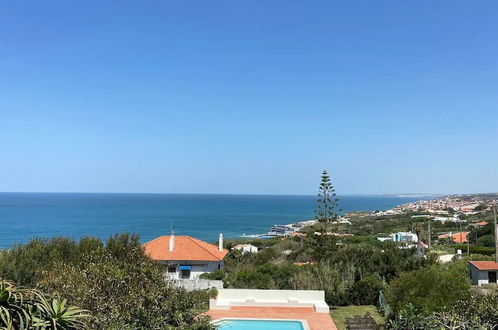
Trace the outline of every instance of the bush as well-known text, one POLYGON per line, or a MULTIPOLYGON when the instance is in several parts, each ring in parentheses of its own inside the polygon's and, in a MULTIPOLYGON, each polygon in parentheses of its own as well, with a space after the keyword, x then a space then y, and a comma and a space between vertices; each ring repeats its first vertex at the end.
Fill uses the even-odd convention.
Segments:
POLYGON ((275 287, 272 278, 269 274, 264 274, 258 271, 252 272, 241 271, 237 273, 233 276, 229 277, 227 283, 230 287, 239 288, 244 288, 267 289, 275 289, 275 287))
POLYGON ((225 272, 222 270, 215 270, 214 272, 208 273, 204 273, 199 276, 201 279, 218 280, 223 280, 225 276, 225 272))
POLYGON ((13 281, 19 285, 24 286, 31 287, 35 286, 41 271, 49 269, 54 262, 61 260, 76 260, 79 256, 77 245, 73 240, 66 238, 54 238, 50 240, 34 239, 25 245, 17 245, 9 250, 4 250, 0 252, 0 276, 13 281))
POLYGON ((477 244, 480 245, 490 248, 494 248, 495 244, 495 242, 494 235, 488 234, 490 235, 485 235, 478 238, 477 240, 477 244))
POLYGON ((389 322, 386 329, 397 330, 440 329, 494 329, 498 324, 498 294, 483 296, 473 296, 468 299, 458 301, 447 311, 427 314, 419 310, 412 305, 409 305, 401 311, 399 316, 395 319, 389 322))
POLYGON ((50 270, 53 265, 58 262, 76 262, 84 255, 104 246, 99 239, 92 237, 84 237, 78 242, 66 237, 56 237, 51 239, 34 239, 25 245, 17 245, 9 250, 0 250, 0 277, 6 278, 13 281, 19 285, 30 287, 34 287, 39 279, 43 271, 50 270))
MULTIPOLYGON (((492 255, 495 253, 495 249, 493 248, 484 247, 484 246, 470 244, 469 246, 469 250, 471 254, 492 255)), ((462 252, 467 251, 467 245, 465 244, 456 244, 455 243, 454 248, 455 254, 459 248, 462 252)))
POLYGON ((332 266, 324 264, 319 264, 314 266, 304 266, 295 273, 290 280, 292 289, 305 290, 324 290, 326 302, 331 305, 348 305, 347 283, 341 279, 340 274, 332 266))
POLYGON ((476 243, 476 238, 478 239, 481 237, 488 235, 494 235, 494 224, 490 221, 487 225, 483 226, 475 227, 471 229, 469 235, 471 244, 472 243, 476 243))
POLYGON ((411 305, 417 310, 426 313, 438 312, 443 311, 452 306, 455 302, 469 298, 470 294, 470 284, 467 277, 457 272, 446 270, 439 266, 431 266, 431 267, 401 274, 398 278, 394 279, 390 284, 386 294, 386 298, 394 313, 397 314, 404 309, 411 305))
POLYGON ((348 303, 354 305, 377 305, 379 297, 381 291, 385 290, 386 286, 385 282, 380 278, 378 274, 372 274, 359 281, 355 282, 348 290, 348 303))

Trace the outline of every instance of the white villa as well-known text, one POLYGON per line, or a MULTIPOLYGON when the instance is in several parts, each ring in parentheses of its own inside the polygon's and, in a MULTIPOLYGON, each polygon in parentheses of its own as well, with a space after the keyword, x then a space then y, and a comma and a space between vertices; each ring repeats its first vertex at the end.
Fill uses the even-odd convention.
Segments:
POLYGON ((161 236, 151 241, 144 244, 145 253, 155 260, 157 260, 167 265, 167 275, 170 279, 177 280, 181 279, 188 280, 196 280, 201 274, 215 271, 223 268, 224 264, 223 260, 229 250, 223 249, 223 237, 220 233, 219 238, 218 246, 211 244, 189 236, 161 236))

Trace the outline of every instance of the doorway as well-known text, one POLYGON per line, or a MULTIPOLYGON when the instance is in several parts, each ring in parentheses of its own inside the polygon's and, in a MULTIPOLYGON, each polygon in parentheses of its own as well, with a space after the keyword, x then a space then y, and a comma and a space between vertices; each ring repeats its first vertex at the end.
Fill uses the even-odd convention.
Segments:
POLYGON ((489 283, 497 283, 497 272, 495 271, 489 271, 488 273, 488 277, 489 283))

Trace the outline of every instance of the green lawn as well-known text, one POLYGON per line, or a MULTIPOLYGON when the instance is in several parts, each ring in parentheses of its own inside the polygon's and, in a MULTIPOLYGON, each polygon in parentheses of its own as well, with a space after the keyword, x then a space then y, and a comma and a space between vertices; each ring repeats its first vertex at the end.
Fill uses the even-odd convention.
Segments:
POLYGON ((331 315, 335 323, 339 330, 346 330, 345 323, 345 319, 351 317, 358 315, 363 316, 368 311, 378 324, 384 324, 385 322, 384 318, 380 315, 375 306, 372 305, 358 306, 351 305, 351 306, 336 307, 331 310, 331 315))

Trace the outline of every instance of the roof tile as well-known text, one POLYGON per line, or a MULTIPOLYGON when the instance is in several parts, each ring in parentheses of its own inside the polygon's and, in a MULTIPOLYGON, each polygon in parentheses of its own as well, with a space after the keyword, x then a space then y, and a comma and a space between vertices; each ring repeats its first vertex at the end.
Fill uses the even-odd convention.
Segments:
POLYGON ((170 236, 161 236, 144 244, 145 253, 154 260, 163 260, 168 261, 172 260, 179 261, 221 261, 229 251, 225 249, 221 252, 217 246, 189 236, 174 236, 175 243, 173 251, 169 252, 169 246, 170 236))
POLYGON ((491 261, 470 261, 470 263, 480 270, 498 270, 498 263, 491 261))

